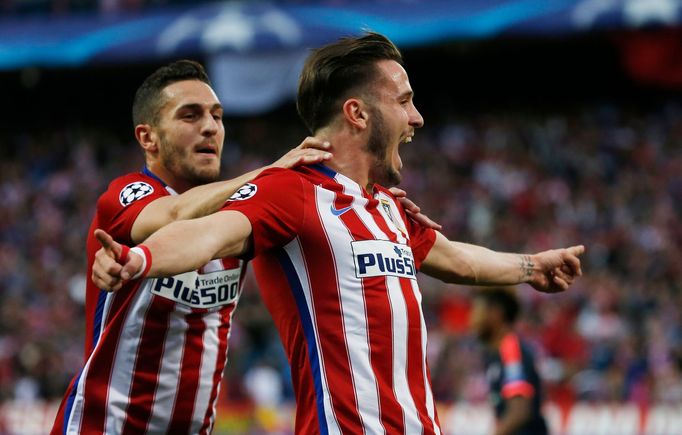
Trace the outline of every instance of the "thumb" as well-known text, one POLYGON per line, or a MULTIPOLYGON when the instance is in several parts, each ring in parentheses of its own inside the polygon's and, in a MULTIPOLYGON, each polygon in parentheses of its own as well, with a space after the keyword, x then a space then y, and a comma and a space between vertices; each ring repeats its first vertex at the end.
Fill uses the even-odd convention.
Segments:
POLYGON ((124 265, 121 271, 120 275, 123 280, 128 280, 139 272, 142 265, 142 261, 140 256, 136 254, 130 253, 128 256, 128 261, 124 265))
POLYGON ((112 254, 115 259, 117 259, 120 257, 122 250, 122 246, 118 243, 105 231, 100 229, 96 229, 94 233, 95 238, 97 239, 102 246, 108 253, 112 254))

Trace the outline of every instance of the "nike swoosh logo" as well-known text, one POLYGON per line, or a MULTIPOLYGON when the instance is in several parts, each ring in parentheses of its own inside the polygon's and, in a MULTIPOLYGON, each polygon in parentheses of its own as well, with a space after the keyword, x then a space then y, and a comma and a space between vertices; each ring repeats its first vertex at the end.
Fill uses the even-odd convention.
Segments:
POLYGON ((351 206, 346 207, 341 209, 336 209, 333 204, 330 207, 331 213, 336 216, 339 216, 351 209, 351 206))

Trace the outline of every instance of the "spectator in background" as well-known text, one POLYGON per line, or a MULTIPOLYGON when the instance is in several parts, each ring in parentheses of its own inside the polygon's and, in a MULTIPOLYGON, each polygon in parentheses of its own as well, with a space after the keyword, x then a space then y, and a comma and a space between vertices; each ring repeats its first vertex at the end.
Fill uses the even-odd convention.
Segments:
POLYGON ((533 353, 513 329, 519 314, 519 303, 511 289, 492 288, 475 292, 471 320, 472 328, 486 348, 485 368, 490 387, 490 401, 494 407, 497 420, 495 435, 543 435, 549 432, 541 411, 542 400, 541 383, 535 365, 533 353))

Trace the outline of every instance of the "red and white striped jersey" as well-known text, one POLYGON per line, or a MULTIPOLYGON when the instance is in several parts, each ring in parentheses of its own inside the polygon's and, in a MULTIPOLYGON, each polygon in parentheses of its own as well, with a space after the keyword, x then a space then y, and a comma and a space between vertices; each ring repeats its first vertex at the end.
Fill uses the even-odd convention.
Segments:
POLYGON ((263 172, 259 178, 241 188, 224 209, 242 212, 252 223, 254 266, 264 300, 274 319, 288 355, 297 399, 296 432, 308 434, 439 434, 440 430, 431 389, 426 355, 427 335, 416 276, 417 270, 435 242, 435 232, 420 226, 407 218, 402 207, 388 190, 375 184, 372 196, 352 180, 320 164, 291 170, 275 169, 263 172))
MULTIPOLYGON (((242 261, 236 259, 214 260, 198 270, 166 278, 137 280, 127 283, 118 292, 108 293, 100 290, 88 279, 86 301, 86 337, 84 366, 72 381, 64 397, 51 434, 73 434, 209 433, 214 423, 216 401, 226 361, 231 319, 241 291, 242 261)), ((144 173, 129 174, 114 180, 99 200, 87 240, 88 278, 91 274, 94 255, 100 246, 93 235, 94 229, 102 228, 123 244, 133 245, 130 234, 133 223, 143 208, 153 200, 175 193, 146 169, 144 173)))

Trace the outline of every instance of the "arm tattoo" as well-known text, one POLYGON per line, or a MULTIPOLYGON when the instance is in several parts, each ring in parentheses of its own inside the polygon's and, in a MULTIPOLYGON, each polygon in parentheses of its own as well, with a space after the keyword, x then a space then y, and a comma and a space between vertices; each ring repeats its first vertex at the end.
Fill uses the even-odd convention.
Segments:
POLYGON ((534 264, 532 260, 530 255, 521 255, 520 281, 527 281, 532 275, 534 267, 534 264))

